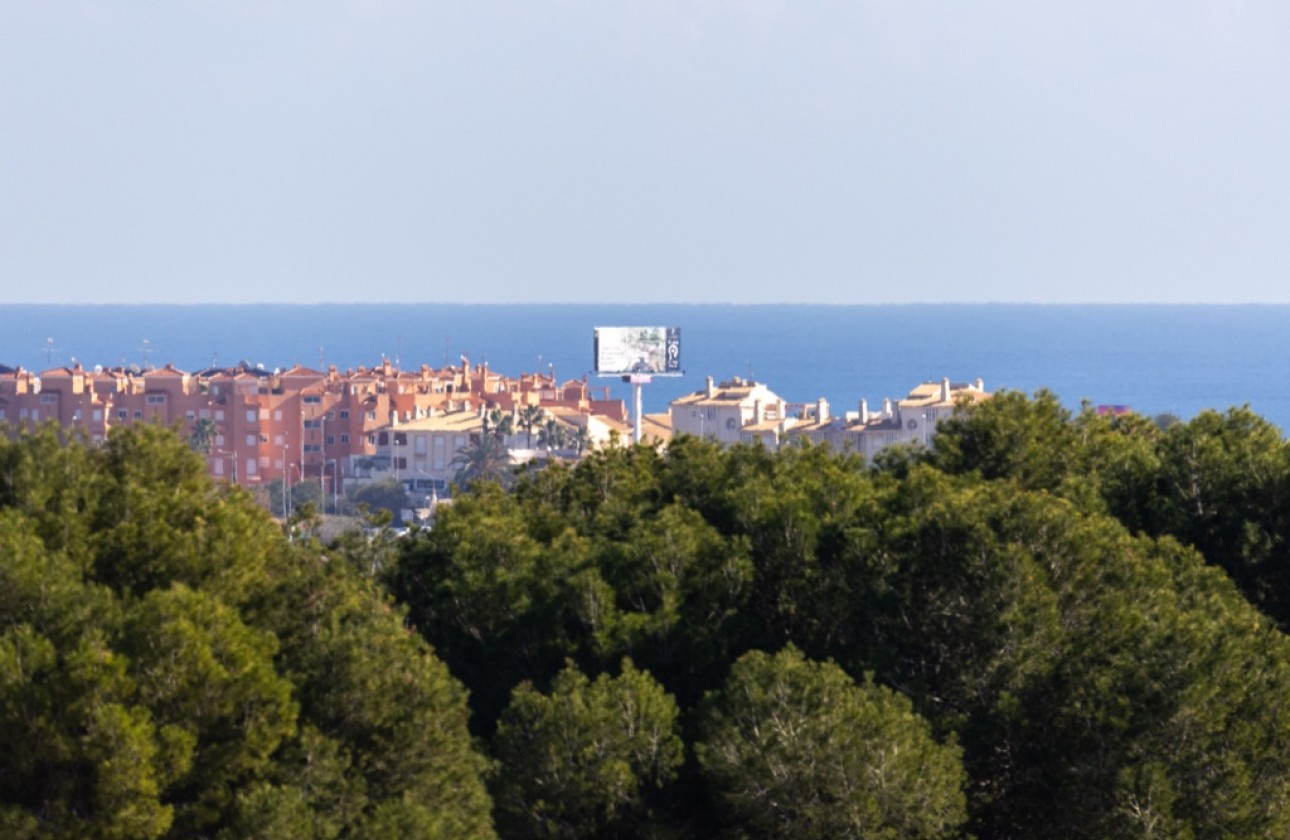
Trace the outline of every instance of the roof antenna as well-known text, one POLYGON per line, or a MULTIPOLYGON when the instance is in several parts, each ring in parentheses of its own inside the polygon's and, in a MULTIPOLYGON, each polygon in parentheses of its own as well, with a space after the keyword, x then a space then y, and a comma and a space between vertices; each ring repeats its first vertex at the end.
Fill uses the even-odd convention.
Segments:
POLYGON ((45 353, 46 355, 46 368, 52 368, 52 358, 57 349, 54 345, 54 340, 51 336, 46 339, 45 353))

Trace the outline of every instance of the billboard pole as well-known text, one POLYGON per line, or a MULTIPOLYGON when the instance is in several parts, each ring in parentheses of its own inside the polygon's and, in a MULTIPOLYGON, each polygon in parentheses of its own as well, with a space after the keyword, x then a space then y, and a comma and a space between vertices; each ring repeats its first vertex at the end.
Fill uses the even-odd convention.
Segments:
POLYGON ((642 437, 643 408, 642 399, 642 385, 651 383, 651 376, 637 374, 623 378, 632 384, 634 389, 634 415, 633 444, 640 444, 642 437))

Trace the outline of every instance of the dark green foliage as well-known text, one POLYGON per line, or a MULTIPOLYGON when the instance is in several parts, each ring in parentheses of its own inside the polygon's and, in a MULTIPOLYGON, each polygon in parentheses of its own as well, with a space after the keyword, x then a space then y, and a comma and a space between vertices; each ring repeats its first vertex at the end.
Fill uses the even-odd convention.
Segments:
POLYGON ((396 818, 406 837, 491 837, 482 760, 470 747, 464 692, 369 582, 318 555, 316 547, 287 545, 273 523, 239 490, 209 484, 199 458, 172 431, 145 427, 114 434, 102 448, 61 444, 49 428, 0 445, 0 835, 18 837, 368 837, 396 818))
POLYGON ((435 528, 398 540, 352 536, 325 549, 308 539, 289 546, 242 492, 211 487, 187 446, 166 433, 133 432, 96 449, 63 443, 48 429, 0 449, 0 836, 469 837, 491 835, 483 762, 466 734, 466 683, 475 731, 491 747, 499 823, 508 836, 668 837, 835 836, 1066 840, 1287 838, 1290 822, 1290 645, 1278 626, 1290 621, 1289 454, 1277 431, 1244 409, 1165 426, 1142 417, 1070 414, 1044 393, 1033 400, 1005 393, 946 422, 932 450, 901 452, 872 467, 809 445, 777 453, 679 438, 665 451, 627 446, 519 477, 513 492, 483 481, 441 510, 435 528))
POLYGON ((927 722, 915 713, 907 699, 866 679, 858 685, 836 665, 810 662, 791 646, 773 657, 754 650, 736 661, 722 690, 709 696, 702 715, 701 736, 695 747, 702 775, 714 791, 728 822, 755 837, 832 838, 888 838, 892 840, 929 840, 956 836, 966 818, 965 777, 957 746, 936 744, 927 722))
POLYGON ((674 779, 683 759, 683 746, 677 734, 677 706, 656 681, 624 660, 619 676, 601 675, 592 683, 570 663, 556 676, 548 697, 526 682, 516 688, 500 722, 495 739, 500 768, 497 799, 500 825, 506 837, 547 837, 648 836, 651 796, 674 779))
MULTIPOLYGON (((1198 525, 1193 516, 1163 527, 1184 506, 1168 481, 1185 451, 1205 452, 1194 484, 1222 510, 1241 514, 1245 559, 1259 546, 1280 546, 1277 507, 1245 487, 1273 494, 1280 446, 1235 412, 1207 432, 1204 418, 1167 430, 1136 417, 1069 416, 1050 395, 1033 401, 1017 396, 986 404, 947 425, 937 449, 874 471, 813 446, 772 454, 756 446, 723 451, 709 443, 681 437, 664 453, 640 447, 595 454, 576 466, 526 476, 512 495, 493 488, 462 497, 432 532, 405 543, 387 578, 417 626, 469 686, 480 733, 490 733, 515 687, 546 696, 567 658, 593 680, 628 656, 677 699, 689 741, 698 746, 698 700, 725 685, 732 666, 746 652, 794 646, 810 661, 833 660, 856 684, 903 695, 940 741, 956 737, 966 772, 967 831, 978 838, 1281 837, 1287 833, 1290 756, 1290 652, 1281 633, 1243 600, 1222 573, 1168 534, 1198 525)), ((680 836, 710 836, 720 813, 733 837, 757 831, 752 816, 724 807, 692 761, 650 825, 680 836)), ((1235 540, 1218 517, 1188 542, 1235 540)), ((497 789, 522 783, 502 766, 497 789)))
POLYGON ((1042 392, 1032 401, 1017 393, 1005 393, 943 424, 929 461, 945 471, 1011 481, 1027 489, 1043 489, 1062 493, 1086 509, 1111 513, 1130 531, 1172 536, 1198 549, 1208 562, 1227 570, 1247 598, 1286 628, 1290 626, 1290 510, 1290 449, 1278 429, 1243 407, 1222 414, 1207 410, 1188 422, 1159 423, 1134 415, 1100 417, 1088 409, 1072 421, 1051 394, 1042 392))
POLYGON ((407 494, 403 484, 393 479, 365 484, 350 494, 351 501, 357 506, 373 512, 380 511, 388 511, 392 520, 398 519, 402 510, 408 506, 407 494))

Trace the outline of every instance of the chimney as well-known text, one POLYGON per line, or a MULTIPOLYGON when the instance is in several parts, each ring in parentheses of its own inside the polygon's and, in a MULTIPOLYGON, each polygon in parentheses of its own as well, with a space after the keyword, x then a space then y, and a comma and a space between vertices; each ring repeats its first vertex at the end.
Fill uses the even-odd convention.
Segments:
POLYGON ((889 419, 892 415, 892 404, 890 398, 883 398, 882 416, 889 419))
POLYGON ((713 376, 706 376, 706 398, 711 399, 715 397, 715 390, 713 376))
POLYGON ((979 377, 975 379, 974 385, 975 389, 979 392, 984 392, 984 386, 983 379, 979 377))
POLYGON ((943 402, 948 402, 950 399, 950 380, 946 377, 941 380, 940 399, 943 402))
POLYGON ((829 404, 824 397, 817 399, 816 408, 816 422, 822 424, 828 422, 830 418, 830 411, 829 404))
POLYGON ((762 422, 763 416, 763 408, 762 401, 758 399, 754 401, 753 415, 752 422, 755 424, 762 422))
POLYGON ((869 411, 867 401, 865 398, 861 398, 859 405, 859 422, 863 425, 867 425, 869 421, 869 411))

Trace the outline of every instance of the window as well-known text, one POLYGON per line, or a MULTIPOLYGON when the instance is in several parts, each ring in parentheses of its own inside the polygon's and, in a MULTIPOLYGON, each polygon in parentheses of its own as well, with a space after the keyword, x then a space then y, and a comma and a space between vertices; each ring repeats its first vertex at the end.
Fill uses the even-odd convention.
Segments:
POLYGON ((133 413, 133 417, 136 421, 142 419, 142 411, 136 409, 133 413))
POLYGON ((407 434, 403 432, 394 432, 394 444, 397 446, 407 446, 407 434))
POLYGON ((389 443, 389 436, 387 432, 381 432, 377 437, 377 444, 381 446, 387 446, 389 443))
POLYGON ((302 397, 302 402, 306 404, 321 404, 321 395, 306 395, 302 397))
POLYGON ((274 421, 282 421, 282 413, 281 409, 274 410, 274 421))
POLYGON ((40 395, 40 402, 43 404, 52 404, 57 402, 57 394, 53 393, 48 393, 40 395))
POLYGON ((223 435, 216 435, 214 442, 216 447, 223 447, 225 444, 225 440, 223 435))
POLYGON ((223 410, 215 410, 215 421, 224 421, 224 414, 223 410))
POLYGON ((328 410, 324 416, 327 421, 332 421, 334 418, 334 412, 328 410))
POLYGON ((349 434, 340 434, 340 442, 343 444, 350 444, 350 438, 349 434))
POLYGON ((401 470, 407 470, 407 459, 404 457, 394 458, 395 468, 401 470))
POLYGON ((327 446, 331 446, 335 445, 335 435, 327 435, 326 438, 325 443, 327 446))
POLYGON ((259 419, 266 421, 269 419, 269 411, 266 407, 259 410, 259 419))
POLYGON ((150 405, 159 405, 164 404, 166 400, 165 395, 159 394, 148 394, 146 397, 146 403, 150 405))
POLYGON ((210 409, 200 409, 199 416, 204 419, 209 419, 211 415, 210 409))
POLYGON ((253 447, 257 445, 257 437, 253 434, 248 434, 246 437, 246 445, 249 447, 253 447))
POLYGON ((427 450, 426 441, 426 437, 422 435, 418 435, 414 441, 414 453, 424 455, 427 450))
POLYGON ((255 423, 257 419, 257 415, 255 409, 248 409, 246 412, 246 423, 255 423))
POLYGON ((316 453, 320 451, 320 446, 317 444, 304 444, 303 449, 304 453, 316 453))
POLYGON ((350 415, 349 409, 344 409, 339 412, 340 419, 348 419, 350 415))
POLYGON ((248 458, 246 461, 246 475, 255 475, 257 471, 257 460, 254 458, 248 458))
POLYGON ((116 412, 118 420, 124 420, 128 419, 128 411, 124 409, 121 409, 116 412))
MULTIPOLYGON (((103 419, 103 413, 102 409, 94 409, 92 413, 93 419, 96 423, 103 419)), ((0 414, 0 418, 4 415, 0 414)))
POLYGON ((186 412, 186 419, 190 421, 195 420, 196 416, 195 412, 190 410, 186 412))
POLYGON ((280 446, 284 445, 284 436, 280 434, 274 436, 274 443, 276 446, 280 446))
POLYGON ((303 429, 317 429, 321 428, 321 419, 307 419, 303 421, 303 429))

